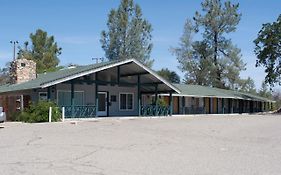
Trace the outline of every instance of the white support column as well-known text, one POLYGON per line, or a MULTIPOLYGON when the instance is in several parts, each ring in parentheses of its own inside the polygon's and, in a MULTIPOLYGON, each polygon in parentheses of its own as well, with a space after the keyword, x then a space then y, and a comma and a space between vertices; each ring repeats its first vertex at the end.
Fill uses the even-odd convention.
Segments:
POLYGON ((49 107, 49 122, 51 122, 52 114, 52 107, 49 107))
POLYGON ((22 94, 20 97, 20 110, 23 111, 24 109, 24 98, 22 94))
POLYGON ((65 107, 62 107, 62 122, 64 122, 65 118, 65 107))

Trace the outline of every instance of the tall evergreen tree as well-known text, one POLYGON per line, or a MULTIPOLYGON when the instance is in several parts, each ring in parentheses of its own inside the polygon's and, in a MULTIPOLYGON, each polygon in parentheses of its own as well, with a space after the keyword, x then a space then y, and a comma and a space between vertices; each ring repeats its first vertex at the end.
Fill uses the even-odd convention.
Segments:
MULTIPOLYGON (((243 92, 245 92, 253 94, 257 94, 257 92, 255 86, 254 80, 249 77, 246 79, 242 79, 238 80, 238 82, 234 85, 238 88, 236 89, 243 92)), ((234 89, 236 88, 231 88, 234 89)))
POLYGON ((261 88, 258 93, 260 96, 267 98, 272 98, 272 94, 269 88, 268 87, 267 83, 264 81, 263 80, 261 88))
POLYGON ((277 102, 274 104, 275 109, 277 109, 280 114, 281 110, 281 90, 277 90, 273 92, 272 97, 273 100, 277 102))
POLYGON ((108 31, 102 31, 100 40, 102 47, 105 52, 106 57, 110 60, 123 59, 129 59, 133 58, 140 61, 148 66, 152 66, 153 60, 150 59, 150 55, 152 47, 152 37, 151 33, 152 31, 152 27, 150 23, 145 19, 143 17, 141 9, 138 4, 134 4, 133 0, 122 0, 121 3, 117 9, 112 9, 109 14, 107 23, 108 31))
POLYGON ((210 74, 214 68, 210 56, 211 58, 211 51, 209 50, 207 44, 202 41, 198 41, 194 42, 193 39, 195 33, 195 29, 194 25, 191 20, 187 19, 185 24, 184 27, 184 32, 180 39, 180 46, 175 48, 171 49, 172 53, 176 56, 179 63, 180 63, 179 67, 184 73, 185 71, 185 78, 184 82, 190 84, 207 85, 211 85, 211 83, 210 74))
POLYGON ((162 68, 161 70, 157 71, 158 74, 164 78, 172 83, 180 83, 180 78, 178 74, 174 71, 172 71, 167 68, 162 68))
POLYGON ((19 58, 23 57, 27 59, 30 59, 35 61, 37 65, 37 73, 41 73, 47 71, 55 71, 59 63, 59 59, 58 57, 61 53, 61 49, 57 44, 55 41, 54 36, 48 36, 47 32, 44 31, 40 29, 38 29, 35 33, 35 34, 31 33, 30 36, 32 46, 28 47, 29 43, 27 42, 24 43, 24 47, 19 49, 19 58))
POLYGON ((196 12, 193 18, 194 22, 188 20, 185 25, 184 32, 180 42, 180 46, 171 50, 176 56, 180 64, 180 68, 186 73, 186 82, 203 85, 207 85, 222 88, 231 88, 239 78, 240 71, 245 70, 245 65, 241 59, 241 54, 240 49, 233 45, 231 39, 226 38, 226 35, 235 31, 242 15, 238 11, 239 4, 232 4, 228 1, 222 4, 220 0, 206 0, 201 3, 202 9, 202 13, 196 12), (192 41, 192 36, 199 33, 200 32, 202 40, 198 41, 192 41))

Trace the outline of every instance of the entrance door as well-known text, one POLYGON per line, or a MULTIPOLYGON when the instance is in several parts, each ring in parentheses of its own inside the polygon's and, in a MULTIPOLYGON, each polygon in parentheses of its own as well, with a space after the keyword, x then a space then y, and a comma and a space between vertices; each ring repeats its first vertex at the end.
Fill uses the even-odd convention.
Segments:
POLYGON ((173 97, 173 114, 179 114, 179 97, 173 97))
POLYGON ((107 92, 98 92, 98 116, 107 116, 107 92))

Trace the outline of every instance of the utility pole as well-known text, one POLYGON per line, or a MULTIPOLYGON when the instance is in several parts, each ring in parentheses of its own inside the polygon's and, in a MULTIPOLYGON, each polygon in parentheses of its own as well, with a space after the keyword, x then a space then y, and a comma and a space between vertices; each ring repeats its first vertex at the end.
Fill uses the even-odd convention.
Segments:
POLYGON ((11 44, 13 44, 13 59, 15 62, 16 58, 15 53, 16 55, 15 51, 16 53, 16 46, 18 43, 18 41, 10 41, 11 44))

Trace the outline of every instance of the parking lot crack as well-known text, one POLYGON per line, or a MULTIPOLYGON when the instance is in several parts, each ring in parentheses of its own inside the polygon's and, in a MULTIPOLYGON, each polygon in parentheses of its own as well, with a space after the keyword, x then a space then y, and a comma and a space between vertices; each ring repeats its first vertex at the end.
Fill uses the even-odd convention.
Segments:
POLYGON ((42 137, 38 136, 34 133, 34 136, 36 136, 27 141, 26 145, 28 146, 32 144, 37 141, 42 139, 42 137))

